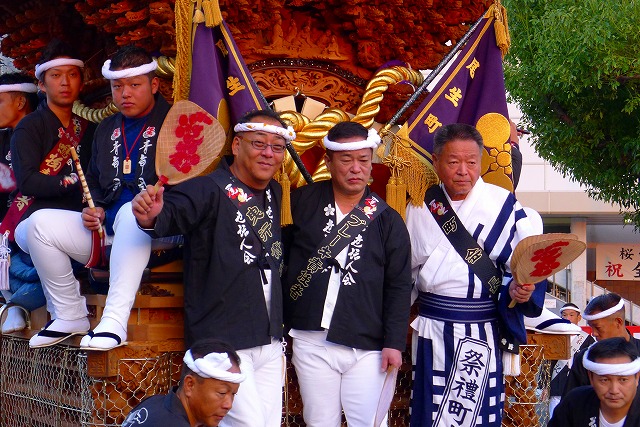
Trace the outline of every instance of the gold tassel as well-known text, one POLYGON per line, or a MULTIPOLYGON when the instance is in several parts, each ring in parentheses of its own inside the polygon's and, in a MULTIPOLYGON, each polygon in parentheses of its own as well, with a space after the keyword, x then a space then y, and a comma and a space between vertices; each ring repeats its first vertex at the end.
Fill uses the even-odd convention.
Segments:
POLYGON ((278 180, 282 188, 281 216, 281 226, 285 226, 293 224, 291 209, 290 195, 291 191, 290 186, 290 181, 287 173, 282 169, 278 180))
POLYGON ((204 14, 202 10, 202 0, 197 0, 196 2, 195 11, 193 17, 193 23, 197 23, 196 24, 205 22, 205 18, 204 14))
POLYGON ((211 0, 212 8, 213 25, 216 26, 222 24, 223 20, 222 14, 220 9, 219 0, 211 0))
POLYGON ((212 27, 217 26, 221 24, 223 20, 218 0, 203 0, 202 4, 204 13, 205 21, 205 25, 208 27, 212 27))
POLYGON ((404 220, 406 219, 406 200, 407 186, 399 176, 396 180, 396 209, 404 220))
POLYGON ((396 192, 397 188, 396 185, 397 179, 393 176, 391 176, 388 181, 387 185, 386 186, 386 203, 391 207, 397 210, 396 207, 396 192))
POLYGON ((494 26, 496 38, 496 45, 500 48, 503 58, 508 52, 510 45, 510 37, 508 29, 507 14, 506 8, 500 4, 500 0, 496 0, 494 4, 492 5, 494 18, 495 19, 494 26))
POLYGON ((175 17, 176 49, 177 50, 175 64, 175 70, 173 80, 173 85, 174 101, 187 99, 189 94, 191 61, 191 42, 192 20, 192 10, 193 3, 189 0, 176 0, 175 5, 175 17))

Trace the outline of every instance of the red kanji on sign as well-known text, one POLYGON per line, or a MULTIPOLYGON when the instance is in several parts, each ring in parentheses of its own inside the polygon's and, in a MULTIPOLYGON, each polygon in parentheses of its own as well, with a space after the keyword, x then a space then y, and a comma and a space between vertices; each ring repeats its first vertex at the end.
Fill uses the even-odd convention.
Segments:
POLYGON ((558 267, 560 264, 557 260, 562 254, 562 247, 570 245, 568 241, 558 241, 546 247, 536 250, 530 260, 535 264, 534 270, 530 274, 531 276, 538 277, 548 277, 554 269, 558 267))

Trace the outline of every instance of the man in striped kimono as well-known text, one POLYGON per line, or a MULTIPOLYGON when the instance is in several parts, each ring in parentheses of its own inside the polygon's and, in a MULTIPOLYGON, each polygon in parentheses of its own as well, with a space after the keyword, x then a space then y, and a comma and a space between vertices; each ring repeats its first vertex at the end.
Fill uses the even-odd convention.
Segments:
POLYGON ((535 233, 521 205, 509 191, 484 182, 480 176, 483 145, 481 134, 470 125, 454 124, 439 128, 434 137, 433 165, 441 181, 440 199, 431 197, 433 188, 428 191, 425 203, 418 207, 410 205, 407 209, 407 227, 411 236, 412 254, 412 270, 419 303, 419 315, 412 324, 414 331, 414 382, 412 398, 411 426, 500 426, 504 397, 503 369, 501 345, 512 351, 517 351, 517 343, 527 342, 522 316, 538 316, 542 305, 534 303, 545 292, 541 289, 532 297, 535 286, 518 284, 513 280, 509 266, 512 250, 520 240, 535 233), (444 232, 465 230, 472 243, 466 251, 465 261, 444 232), (474 253, 480 257, 488 255, 489 265, 496 273, 485 287, 470 255, 474 253), (451 210, 457 214, 452 230, 438 223, 438 216, 451 215, 451 210), (514 309, 506 308, 512 300, 520 303, 514 309), (505 336, 512 338, 511 348, 507 343, 505 336))

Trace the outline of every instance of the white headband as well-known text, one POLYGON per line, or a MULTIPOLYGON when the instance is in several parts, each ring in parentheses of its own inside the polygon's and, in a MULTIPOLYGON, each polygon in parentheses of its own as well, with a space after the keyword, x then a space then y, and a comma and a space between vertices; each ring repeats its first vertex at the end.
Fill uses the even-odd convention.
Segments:
POLYGON ((584 320, 589 321, 601 319, 609 316, 615 313, 624 308, 624 300, 621 298, 618 304, 608 309, 601 312, 590 315, 585 313, 581 314, 584 320))
POLYGON ((594 362, 588 359, 590 348, 585 353, 583 357, 583 364, 584 368, 598 375, 614 375, 623 376, 634 375, 640 371, 640 357, 629 363, 619 363, 611 364, 594 362))
POLYGON ((38 80, 42 80, 43 74, 48 70, 55 67, 67 65, 77 66, 83 69, 84 65, 84 62, 78 59, 68 58, 57 58, 35 66, 35 75, 38 80))
POLYGON ((234 132, 263 131, 269 133, 276 134, 282 137, 287 141, 295 140, 296 134, 291 126, 287 127, 286 129, 282 127, 263 123, 255 122, 248 122, 244 123, 239 123, 234 126, 234 132))
POLYGON ((238 384, 245 380, 245 374, 239 373, 234 373, 227 371, 233 366, 227 353, 211 353, 201 358, 194 360, 190 349, 184 355, 183 360, 189 369, 202 378, 211 378, 238 384))
POLYGON ((559 311, 561 313, 562 313, 567 310, 570 310, 578 312, 580 315, 580 310, 577 306, 573 306, 569 305, 569 306, 562 307, 559 311))
POLYGON ((105 79, 112 80, 133 77, 146 74, 156 70, 158 66, 156 59, 152 59, 152 62, 135 67, 120 69, 122 70, 110 70, 111 60, 106 60, 104 63, 101 71, 105 79))
POLYGON ((16 92, 33 93, 37 93, 37 88, 35 84, 31 83, 17 83, 15 84, 10 84, 0 85, 0 93, 9 92, 16 92))
POLYGON ((378 132, 372 128, 368 130, 368 137, 364 140, 360 141, 340 143, 329 140, 327 135, 323 140, 324 145, 327 150, 336 151, 350 151, 359 150, 365 148, 369 148, 376 149, 381 142, 381 138, 379 137, 378 132))

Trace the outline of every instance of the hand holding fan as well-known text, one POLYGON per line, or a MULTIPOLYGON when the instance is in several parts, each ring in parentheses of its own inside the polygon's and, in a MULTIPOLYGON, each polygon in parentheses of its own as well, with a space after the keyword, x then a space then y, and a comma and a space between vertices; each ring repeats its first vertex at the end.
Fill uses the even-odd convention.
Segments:
POLYGON ((173 105, 167 115, 159 133, 156 151, 156 173, 159 178, 158 185, 167 184, 174 185, 199 175, 209 172, 213 162, 217 157, 224 146, 226 139, 226 134, 221 124, 205 110, 193 102, 186 100, 180 100, 173 105))
POLYGON ((395 393, 396 383, 398 372, 398 368, 390 366, 387 370, 387 372, 381 393, 375 415, 374 427, 380 427, 384 419, 388 412, 395 393))
MULTIPOLYGON (((580 255, 586 249, 586 244, 578 239, 576 235, 565 233, 551 233, 531 236, 520 241, 514 250, 511 260, 511 270, 514 278, 518 284, 531 284, 536 283, 564 269, 580 255)), ((509 308, 515 307, 517 301, 511 301, 509 308)))

